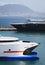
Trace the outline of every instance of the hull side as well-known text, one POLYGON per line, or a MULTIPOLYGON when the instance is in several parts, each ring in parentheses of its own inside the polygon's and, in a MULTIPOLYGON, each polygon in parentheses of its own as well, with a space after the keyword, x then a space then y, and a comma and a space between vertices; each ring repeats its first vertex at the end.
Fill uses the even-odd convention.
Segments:
POLYGON ((45 31, 45 24, 35 24, 31 23, 33 24, 24 24, 26 25, 22 24, 18 25, 14 24, 12 24, 12 26, 17 28, 18 31, 45 31))
POLYGON ((24 43, 26 42, 22 43, 21 41, 19 42, 12 42, 14 43, 10 42, 6 42, 8 43, 3 42, 3 44, 1 41, 0 46, 0 58, 2 56, 6 57, 4 56, 18 56, 23 55, 23 52, 27 49, 29 48, 30 49, 29 52, 31 51, 39 45, 36 43, 31 43, 33 42, 29 43, 24 43))
POLYGON ((0 60, 36 60, 40 58, 37 56, 10 56, 8 57, 0 57, 0 60))

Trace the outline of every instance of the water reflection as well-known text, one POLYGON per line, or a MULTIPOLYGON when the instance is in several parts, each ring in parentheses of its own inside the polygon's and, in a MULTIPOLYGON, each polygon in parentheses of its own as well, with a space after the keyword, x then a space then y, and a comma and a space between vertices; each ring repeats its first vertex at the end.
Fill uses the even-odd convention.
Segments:
POLYGON ((28 61, 24 60, 15 60, 11 61, 0 61, 0 65, 38 65, 39 60, 26 60, 28 61))

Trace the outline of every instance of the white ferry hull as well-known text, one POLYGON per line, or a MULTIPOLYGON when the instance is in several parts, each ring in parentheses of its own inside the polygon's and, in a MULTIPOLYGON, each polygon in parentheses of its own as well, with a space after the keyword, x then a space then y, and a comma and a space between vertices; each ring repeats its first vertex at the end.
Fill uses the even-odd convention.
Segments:
POLYGON ((4 59, 8 59, 8 58, 12 59, 16 58, 14 59, 20 59, 18 58, 22 59, 20 58, 26 58, 24 59, 29 58, 27 59, 31 58, 29 59, 34 58, 38 58, 35 56, 33 56, 27 55, 31 53, 33 49, 37 47, 39 44, 38 44, 34 42, 26 41, 22 41, 18 40, 20 41, 17 40, 17 41, 10 39, 9 38, 9 42, 6 38, 7 38, 6 36, 4 40, 2 36, 1 38, 0 43, 0 60, 1 58, 4 59), (5 39, 6 39, 6 40, 5 41, 5 39))
POLYGON ((7 43, 3 42, 4 43, 0 44, 0 56, 19 56, 23 55, 23 52, 28 48, 32 48, 36 46, 37 46, 39 45, 35 43, 37 45, 32 45, 33 43, 22 43, 21 41, 17 43, 15 42, 11 43, 13 42, 8 43, 7 41, 7 43))

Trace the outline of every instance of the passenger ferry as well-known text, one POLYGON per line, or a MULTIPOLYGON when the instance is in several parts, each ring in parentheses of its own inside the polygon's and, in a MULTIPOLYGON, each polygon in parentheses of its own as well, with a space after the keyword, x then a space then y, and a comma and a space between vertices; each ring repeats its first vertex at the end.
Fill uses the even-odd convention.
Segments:
POLYGON ((38 43, 30 41, 24 41, 17 39, 19 38, 12 37, 0 36, 0 59, 6 59, 10 58, 10 59, 14 58, 12 59, 18 59, 21 58, 19 59, 25 58, 25 59, 29 58, 27 59, 34 58, 34 59, 38 57, 33 56, 30 56, 30 54, 34 48, 35 49, 39 44, 38 43))

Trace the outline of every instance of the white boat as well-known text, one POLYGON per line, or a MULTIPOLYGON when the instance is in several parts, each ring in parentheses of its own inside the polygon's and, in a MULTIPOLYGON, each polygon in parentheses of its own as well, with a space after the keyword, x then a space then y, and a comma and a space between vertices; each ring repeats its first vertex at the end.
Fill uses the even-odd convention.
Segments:
POLYGON ((33 49, 37 47, 39 44, 35 42, 28 41, 24 41, 17 39, 19 38, 12 37, 8 37, 0 36, 0 58, 2 58, 6 57, 4 58, 11 57, 9 58, 14 57, 12 58, 16 57, 15 58, 19 57, 23 57, 28 58, 32 56, 28 55, 31 53, 33 49))

